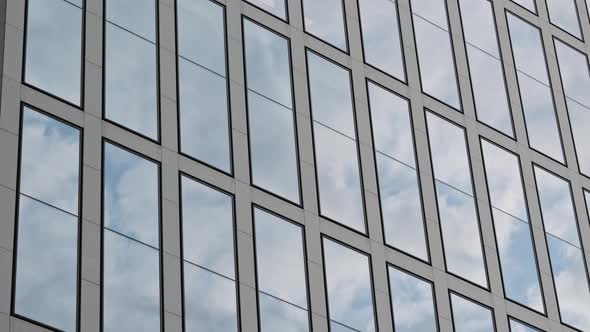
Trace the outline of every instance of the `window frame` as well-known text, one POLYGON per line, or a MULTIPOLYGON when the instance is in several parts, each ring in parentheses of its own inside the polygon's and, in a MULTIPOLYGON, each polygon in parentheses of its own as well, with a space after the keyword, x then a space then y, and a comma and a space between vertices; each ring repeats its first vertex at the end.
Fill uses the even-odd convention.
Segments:
MULTIPOLYGON (((256 4, 249 0, 242 0, 242 2, 259 10, 289 25, 290 21, 289 0, 279 0, 284 2, 285 6, 285 18, 283 18, 260 6, 256 4)), ((243 17, 246 14, 242 14, 243 17)))
POLYGON ((452 297, 455 296, 472 303, 482 308, 487 309, 490 313, 492 323, 494 332, 498 331, 496 321, 494 308, 484 304, 467 296, 463 295, 455 290, 449 289, 448 292, 448 297, 450 309, 451 323, 454 331, 456 331, 454 309, 453 311, 452 297))
MULTIPOLYGON (((343 53, 350 56, 350 43, 348 33, 348 21, 347 17, 346 12, 345 0, 340 0, 342 5, 342 10, 344 29, 345 42, 346 46, 344 50, 335 45, 320 37, 313 33, 309 32, 306 26, 305 11, 305 6, 304 2, 308 0, 301 0, 301 9, 302 29, 305 34, 312 37, 317 40, 333 49, 343 53)), ((306 49, 308 48, 306 45, 306 49)), ((313 1, 319 1, 315 0, 313 1)))

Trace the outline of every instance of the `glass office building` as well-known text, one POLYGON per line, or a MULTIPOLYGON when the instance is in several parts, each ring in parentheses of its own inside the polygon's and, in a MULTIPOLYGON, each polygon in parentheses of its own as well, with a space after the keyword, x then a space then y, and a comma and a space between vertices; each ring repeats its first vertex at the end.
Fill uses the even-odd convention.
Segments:
POLYGON ((0 332, 486 332, 590 332, 590 24, 588 0, 0 0, 0 332))

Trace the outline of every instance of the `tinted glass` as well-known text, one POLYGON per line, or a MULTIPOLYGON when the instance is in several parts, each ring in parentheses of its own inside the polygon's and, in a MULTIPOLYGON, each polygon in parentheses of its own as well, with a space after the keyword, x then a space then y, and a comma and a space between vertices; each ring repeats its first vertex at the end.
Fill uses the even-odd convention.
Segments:
POLYGON ((158 250, 131 239, 106 229, 103 233, 104 238, 103 259, 104 270, 103 285, 103 325, 104 331, 147 331, 152 332, 160 331, 160 305, 159 254, 158 250))
POLYGON ((492 210, 493 219, 506 297, 540 312, 544 312, 544 308, 534 247, 531 230, 528 221, 528 216, 520 171, 519 161, 517 156, 489 142, 481 140, 485 169, 492 210))
POLYGON ((359 4, 362 38, 365 62, 400 80, 406 81, 400 31, 399 27, 397 2, 389 0, 360 0, 359 4))
POLYGON ((305 31, 346 52, 348 48, 347 42, 346 27, 344 9, 342 0, 303 0, 304 23, 305 31))
POLYGON ((366 332, 375 331, 375 323, 370 266, 370 261, 369 257, 326 238, 322 238, 324 259, 326 287, 328 302, 330 325, 332 331, 353 331, 366 332), (348 268, 343 269, 344 265, 348 268))
POLYGON ((476 207, 472 189, 472 182, 465 133, 463 129, 427 111, 428 135, 430 146, 439 214, 447 267, 448 271, 484 287, 488 285, 476 207))
POLYGON ((580 172, 590 176, 590 151, 585 144, 590 137, 587 129, 590 122, 590 95, 586 92, 590 91, 590 73, 588 69, 587 57, 582 53, 557 39, 553 38, 564 92, 577 155, 580 172))
POLYGON ((76 105, 81 105, 82 67, 82 8, 69 2, 61 0, 28 0, 26 41, 25 82, 44 90, 76 105))
POLYGON ((529 326, 512 319, 509 319, 510 331, 511 332, 540 332, 540 330, 534 329, 529 326))
POLYGON ((288 19, 287 18, 287 7, 286 0, 245 0, 248 2, 259 7, 284 20, 288 19))
POLYGON ((65 331, 75 331, 77 319, 78 259, 78 217, 80 153, 81 134, 79 130, 59 121, 28 108, 24 106, 22 115, 21 142, 20 187, 18 214, 18 231, 17 235, 14 289, 14 313, 52 327, 65 331), (60 299, 60 306, 54 305, 56 296, 60 299))
POLYGON ((152 139, 158 139, 158 117, 157 48, 151 31, 155 31, 155 10, 147 9, 136 11, 134 7, 143 8, 155 7, 155 3, 146 4, 142 1, 141 5, 135 6, 123 0, 107 0, 107 21, 105 27, 104 112, 106 118, 152 139))
POLYGON ((575 0, 546 0, 549 15, 551 23, 559 27, 569 33, 580 39, 582 38, 582 35, 579 22, 578 17, 575 0))
POLYGON ((422 88, 424 92, 458 110, 461 110, 461 105, 456 76, 453 54, 446 16, 446 8, 443 0, 412 0, 413 20, 416 43, 422 88))
POLYGON ((104 217, 104 227, 154 247, 159 248, 159 169, 158 165, 126 150, 111 144, 104 144, 104 191, 103 195, 104 217))
POLYGON ((230 138, 229 113, 226 71, 225 20, 224 7, 208 0, 178 0, 177 4, 178 68, 178 81, 180 148, 182 152, 207 164, 226 172, 230 172, 232 168, 232 162, 230 154, 230 138))
POLYGON ((317 178, 318 178, 320 210, 322 215, 332 219, 361 232, 366 232, 364 218, 364 211, 356 137, 350 75, 349 71, 309 51, 307 55, 309 72, 311 106, 312 110, 317 178), (345 206, 341 202, 348 202, 345 206))
POLYGON ((371 119, 376 150, 376 158, 382 214, 386 242, 391 245, 424 260, 428 260, 428 255, 418 179, 415 163, 414 145, 412 133, 409 105, 406 100, 370 82, 368 84, 371 119))
POLYGON ((534 170, 541 210, 555 286, 560 313, 561 321, 580 330, 590 330, 590 316, 586 313, 590 312, 590 292, 583 254, 580 244, 577 221, 569 183, 535 165, 534 170))
POLYGON ((451 300, 453 322, 456 332, 494 332, 495 330, 492 312, 491 310, 455 294, 450 294, 451 300))
POLYGON ((194 332, 207 330, 230 331, 238 331, 237 294, 235 278, 233 197, 187 177, 181 176, 181 206, 183 249, 183 291, 185 328, 187 332, 194 332))
POLYGON ((296 203, 300 203, 299 177, 295 128, 292 98, 289 46, 288 40, 245 18, 243 22, 244 30, 246 70, 248 94, 248 108, 249 130, 251 149, 252 180, 254 184, 296 203))
POLYGON ((520 92, 522 105, 526 123, 530 146, 556 160, 563 163, 564 159, 552 93, 550 88, 540 30, 512 14, 507 14, 509 29, 520 92))
POLYGON ((389 267, 388 271, 394 323, 395 331, 400 332, 412 332, 416 331, 427 332, 434 332, 438 331, 433 295, 432 284, 393 267, 389 267))
POLYGON ((257 278, 259 291, 260 313, 267 331, 275 331, 271 328, 281 322, 285 328, 290 328, 294 331, 306 331, 308 327, 307 319, 303 319, 307 314, 307 288, 306 283, 303 232, 302 227, 257 208, 254 209, 255 227, 257 278), (295 318, 292 325, 290 321, 291 312, 295 318))
POLYGON ((513 137, 512 122, 504 76, 496 34, 496 28, 492 3, 486 0, 473 1, 469 0, 460 0, 460 7, 469 65, 470 73, 478 120, 507 135, 513 137))

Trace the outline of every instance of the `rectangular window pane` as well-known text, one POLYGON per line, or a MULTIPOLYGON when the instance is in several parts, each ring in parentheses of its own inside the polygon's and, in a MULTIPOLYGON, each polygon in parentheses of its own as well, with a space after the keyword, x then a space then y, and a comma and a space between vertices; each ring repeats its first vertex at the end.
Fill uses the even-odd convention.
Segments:
POLYGON ((433 287, 431 283, 413 276, 396 268, 389 266, 388 271, 391 299, 393 312, 394 327, 396 332, 413 332, 417 331, 424 332, 438 332, 438 327, 433 296, 433 287))
POLYGON ((303 228, 293 223, 255 207, 254 211, 255 227, 255 239, 257 282, 259 293, 259 306, 261 321, 261 331, 276 331, 279 327, 293 331, 309 331, 306 271, 304 249, 303 228))
POLYGON ((554 38, 554 43, 564 92, 574 140, 575 148, 577 155, 580 172, 590 177, 590 150, 587 146, 586 142, 590 141, 590 135, 587 129, 590 125, 590 95, 586 92, 590 91, 590 73, 586 56, 558 39, 554 38))
POLYGON ((472 1, 468 0, 460 0, 461 17, 466 45, 472 87, 474 95, 477 116, 478 120, 509 136, 514 137, 512 122, 500 53, 496 33, 496 27, 492 2, 485 0, 472 1))
POLYGON ((582 34, 575 0, 546 0, 548 12, 551 23, 578 38, 578 39, 582 39, 582 34))
POLYGON ((286 0, 245 0, 248 2, 282 19, 283 20, 287 20, 287 5, 286 0))
POLYGON ((147 1, 106 0, 105 48, 104 91, 104 117, 118 124, 130 129, 153 140, 158 140, 159 133, 157 56, 156 35, 156 5, 154 1, 147 1))
POLYGON ((446 17, 446 10, 444 0, 412 0, 411 3, 413 15, 413 20, 416 43, 422 88, 423 92, 441 101, 458 110, 461 110, 461 104, 459 91, 457 82, 454 58, 452 48, 451 38, 446 17))
POLYGON ((153 331, 160 331, 160 243, 159 239, 160 229, 160 210, 159 165, 140 156, 109 143, 104 143, 103 178, 103 220, 104 230, 103 263, 104 267, 103 280, 103 324, 105 331, 128 331, 132 330, 153 331))
POLYGON ((24 106, 22 115, 19 211, 18 216, 14 289, 14 313, 57 329, 70 332, 76 331, 77 314, 79 213, 80 151, 81 134, 80 130, 24 106), (55 305, 55 298, 59 298, 59 306, 55 305))
POLYGON ((322 240, 329 318, 331 331, 347 331, 370 332, 375 331, 376 326, 373 302, 373 296, 370 265, 370 257, 357 251, 344 246, 323 236, 322 240))
POLYGON ((373 83, 368 82, 368 89, 371 119, 375 146, 381 208, 386 243, 398 249, 424 260, 429 260, 418 178, 415 162, 413 135, 408 101, 384 89, 373 83))
POLYGON ((226 70, 226 53, 225 8, 212 1, 206 0, 178 0, 177 4, 178 68, 178 81, 180 148, 182 153, 228 173, 232 170, 229 116, 228 94, 226 70))
POLYGON ((512 0, 512 2, 516 3, 534 13, 535 15, 537 12, 536 7, 535 0, 512 0))
POLYGON ((81 107, 82 79, 82 31, 83 13, 82 4, 75 4, 71 1, 57 0, 29 0, 27 7, 27 17, 25 54, 25 82, 52 94, 76 105, 81 107))
POLYGON ((359 0, 360 19, 365 62, 402 81, 406 80, 399 22, 398 15, 397 2, 389 0, 359 0))
POLYGON ((312 110, 316 164, 316 169, 319 191, 320 212, 324 216, 366 234, 363 197, 362 192, 353 105, 351 87, 351 80, 349 71, 309 51, 307 53, 310 96, 312 110), (341 202, 348 202, 344 206, 341 202))
POLYGON ((186 332, 210 330, 229 331, 237 331, 238 327, 237 312, 237 298, 235 278, 235 271, 234 240, 235 236, 234 223, 234 206, 233 197, 188 177, 182 175, 181 183, 182 250, 184 271, 183 292, 186 332))
POLYGON ((341 50, 347 52, 348 50, 348 45, 346 29, 346 24, 344 8, 344 4, 342 0, 303 0, 304 23, 305 31, 341 50))
POLYGON ((572 199, 570 183, 535 165, 534 171, 544 228, 546 233, 546 237, 560 315, 562 322, 581 330, 590 330, 590 292, 580 240, 575 210, 572 199))
POLYGON ((492 213, 503 280, 505 296, 510 299, 540 312, 545 312, 532 236, 522 182, 519 160, 517 156, 483 139, 481 141, 488 189, 492 208, 492 213))
POLYGON ((253 184, 298 204, 300 203, 299 175, 295 126, 295 114, 293 108, 290 63, 290 49, 289 40, 245 18, 243 21, 248 108, 248 113, 252 180, 253 184))
POLYGON ((494 332, 495 328, 492 311, 491 310, 461 296, 451 293, 450 295, 451 301, 453 324, 456 332, 494 332))
POLYGON ((546 65, 540 30, 525 21, 510 13, 507 13, 508 23, 513 55, 515 63, 522 104, 530 147, 564 164, 564 158, 557 118, 546 65))
POLYGON ((445 120, 431 112, 427 112, 427 118, 428 136, 434 174, 438 208, 447 270, 487 289, 488 285, 480 231, 475 200, 472 189, 472 181, 465 133, 463 129, 445 120))

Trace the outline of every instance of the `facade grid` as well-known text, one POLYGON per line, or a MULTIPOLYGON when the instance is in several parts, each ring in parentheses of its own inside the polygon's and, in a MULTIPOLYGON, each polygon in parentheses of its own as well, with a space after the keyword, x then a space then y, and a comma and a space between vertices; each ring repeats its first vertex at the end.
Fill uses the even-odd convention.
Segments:
POLYGON ((206 331, 457 332, 590 332, 590 98, 590 20, 587 0, 0 0, 0 300, 0 332, 206 331))

